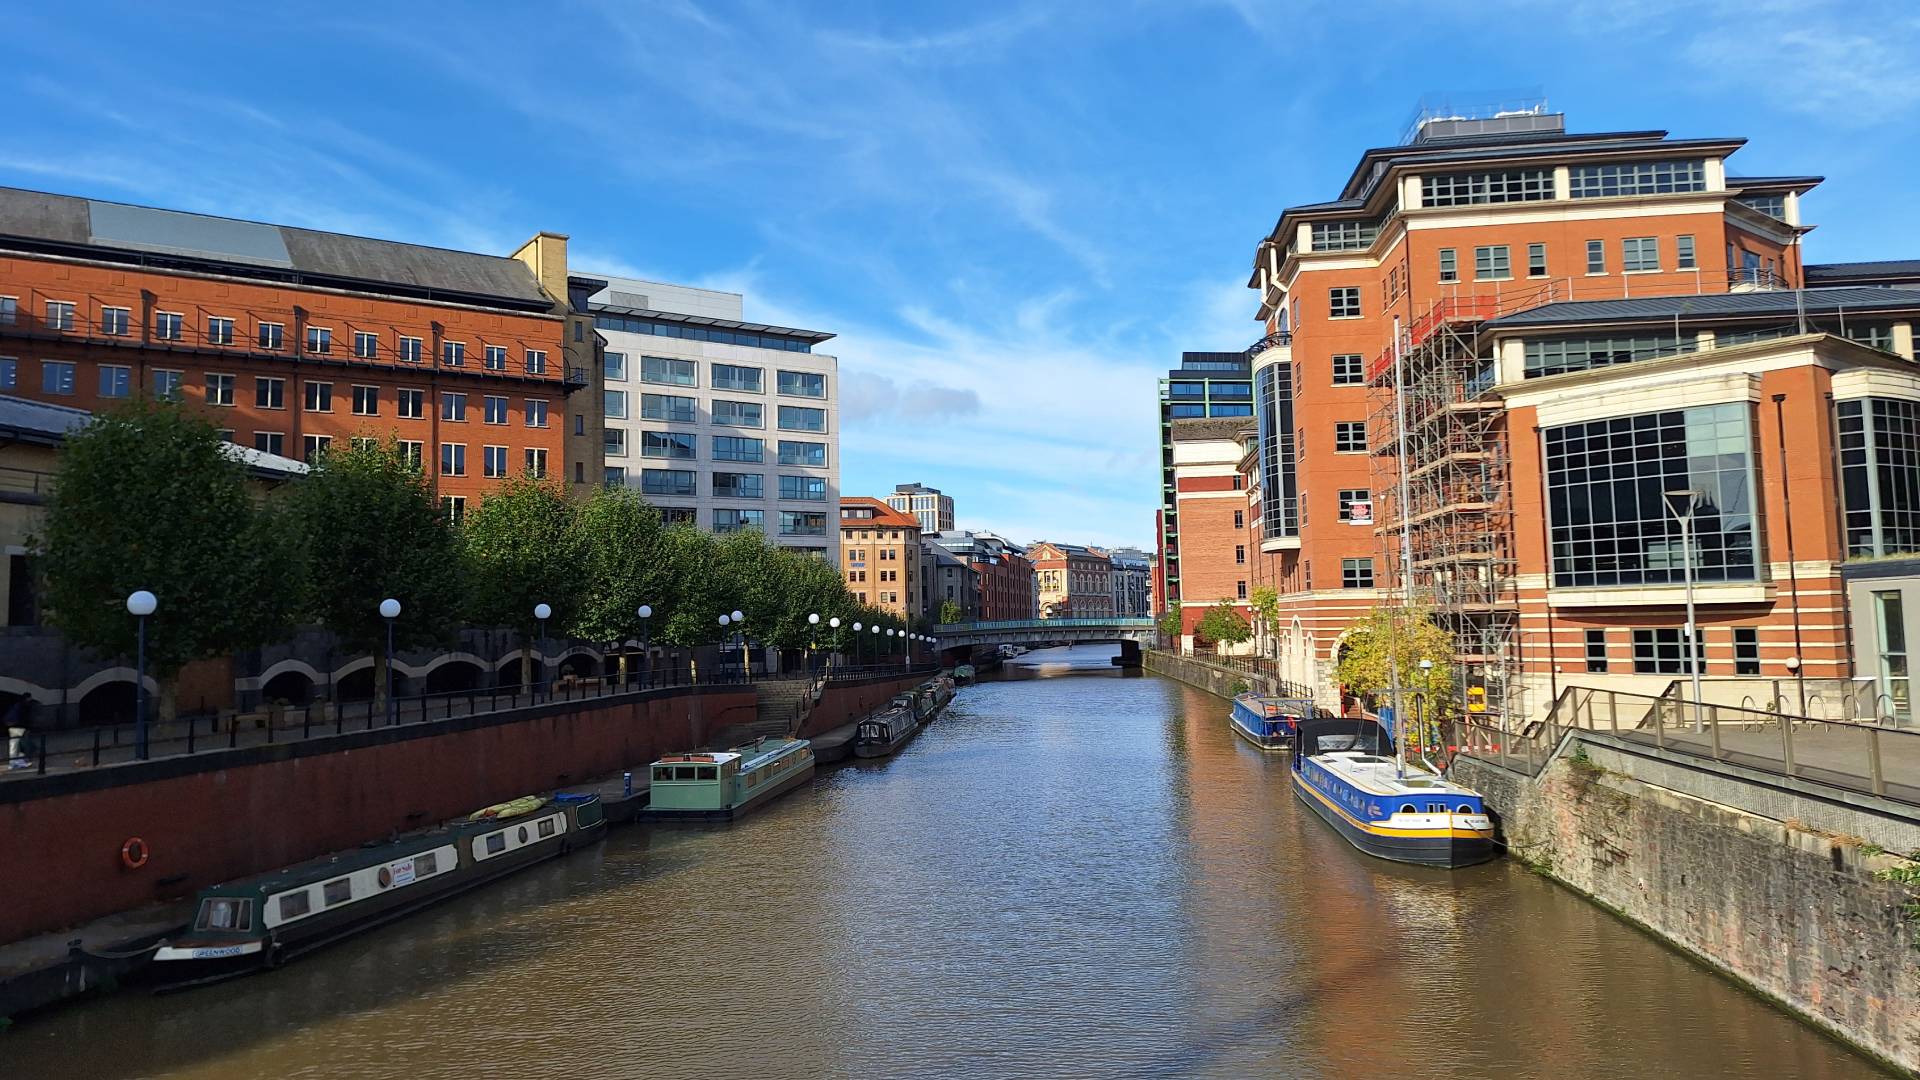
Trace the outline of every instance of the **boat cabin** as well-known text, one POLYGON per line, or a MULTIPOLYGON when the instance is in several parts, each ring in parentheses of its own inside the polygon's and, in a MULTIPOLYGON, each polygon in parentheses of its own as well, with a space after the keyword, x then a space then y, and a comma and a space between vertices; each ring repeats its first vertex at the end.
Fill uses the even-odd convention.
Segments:
POLYGON ((649 806, 660 809, 713 809, 729 803, 734 778, 740 770, 741 754, 733 752, 669 755, 651 764, 649 806))

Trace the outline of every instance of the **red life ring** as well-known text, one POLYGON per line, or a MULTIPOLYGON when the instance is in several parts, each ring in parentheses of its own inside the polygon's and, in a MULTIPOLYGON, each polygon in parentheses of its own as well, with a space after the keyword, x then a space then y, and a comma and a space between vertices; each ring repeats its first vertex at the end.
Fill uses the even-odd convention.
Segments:
POLYGON ((150 855, 150 851, 145 841, 138 836, 128 838, 123 844, 120 854, 124 866, 129 869, 139 869, 148 863, 150 855))

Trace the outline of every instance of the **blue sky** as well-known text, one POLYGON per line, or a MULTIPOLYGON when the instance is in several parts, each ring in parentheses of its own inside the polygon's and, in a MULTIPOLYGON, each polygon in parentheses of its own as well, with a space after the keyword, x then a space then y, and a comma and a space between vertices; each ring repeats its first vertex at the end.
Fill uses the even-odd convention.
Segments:
POLYGON ((10 13, 1 88, 13 122, 0 145, 0 183, 504 253, 542 227, 572 234, 576 266, 745 292, 748 319, 835 331, 842 364, 844 490, 879 495, 898 481, 925 481, 958 498, 960 524, 1015 536, 1149 547, 1157 494, 1155 382, 1185 349, 1239 349, 1259 336, 1245 284, 1253 248, 1285 205, 1331 197, 1363 148, 1393 143, 1423 94, 1469 99, 1491 88, 1539 89, 1576 129, 1666 128, 1678 135, 1747 135, 1735 173, 1819 172, 1829 180, 1806 204, 1813 262, 1920 255, 1913 226, 1920 197, 1920 9, 1905 0, 1492 0, 1471 4, 1288 0, 797 4, 609 1, 549 5, 335 4, 300 13, 265 4, 44 5, 10 13))

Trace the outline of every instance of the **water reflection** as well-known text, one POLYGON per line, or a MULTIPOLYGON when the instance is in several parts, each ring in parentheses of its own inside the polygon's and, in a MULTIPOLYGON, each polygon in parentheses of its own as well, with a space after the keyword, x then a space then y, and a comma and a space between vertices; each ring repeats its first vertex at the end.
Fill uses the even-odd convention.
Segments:
POLYGON ((266 976, 168 998, 126 994, 49 1016, 0 1036, 0 1073, 10 1077, 920 1076, 1631 1077, 1875 1077, 1871 1065, 1564 891, 1505 862, 1451 872, 1398 867, 1361 856, 1291 798, 1283 763, 1231 738, 1220 700, 1160 678, 1129 676, 1106 664, 1110 649, 1034 652, 976 687, 894 759, 838 769, 733 828, 621 829, 603 845, 266 976))

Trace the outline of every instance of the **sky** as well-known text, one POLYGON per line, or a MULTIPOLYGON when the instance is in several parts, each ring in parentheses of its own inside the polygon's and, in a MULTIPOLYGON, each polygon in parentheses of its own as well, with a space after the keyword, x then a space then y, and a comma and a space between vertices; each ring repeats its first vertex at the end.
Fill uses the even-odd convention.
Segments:
POLYGON ((1907 0, 1500 0, 1451 5, 1370 0, 1023 0, 961 4, 600 0, 549 4, 71 4, 23 6, 10 13, 0 91, 13 120, 0 145, 0 184, 505 254, 538 229, 570 234, 574 268, 743 292, 748 320, 831 331, 841 370, 843 492, 881 496, 899 482, 923 482, 955 496, 959 526, 1036 539, 1151 548, 1158 489, 1157 382, 1185 350, 1240 350, 1260 336, 1247 279, 1255 247, 1287 205, 1333 198, 1364 148, 1396 143, 1420 100, 1542 94, 1575 131, 1660 128, 1681 136, 1747 136, 1733 174, 1823 174, 1828 181, 1804 203, 1809 262, 1919 256, 1920 7, 1907 0))

